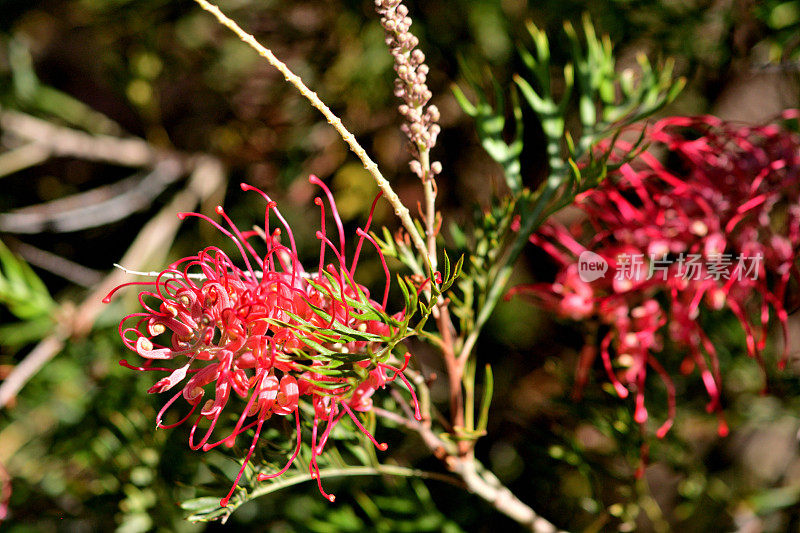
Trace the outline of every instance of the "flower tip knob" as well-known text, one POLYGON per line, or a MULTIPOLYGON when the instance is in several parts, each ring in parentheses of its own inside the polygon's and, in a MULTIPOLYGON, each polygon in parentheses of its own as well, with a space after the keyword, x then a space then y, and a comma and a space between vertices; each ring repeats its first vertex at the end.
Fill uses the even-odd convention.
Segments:
POLYGON ((224 214, 224 210, 222 206, 221 205, 217 205, 215 208, 215 212, 219 215, 220 215, 224 214))
POLYGON ((659 428, 656 433, 656 437, 659 439, 663 439, 670 429, 671 429, 672 423, 671 421, 668 421, 659 428))
POLYGON ((388 448, 388 444, 386 443, 378 443, 377 446, 378 449, 382 451, 386 451, 388 448))
POLYGON ((225 497, 220 500, 220 506, 223 507, 227 507, 230 497, 225 497))
POLYGON ((628 390, 620 383, 615 383, 614 387, 617 393, 620 398, 627 398, 628 394, 628 390))
POLYGON ((178 213, 177 216, 180 220, 184 220, 188 215, 187 213, 180 212, 182 213, 178 213))
POLYGON ((728 436, 729 432, 729 428, 727 424, 724 420, 720 420, 718 428, 718 435, 723 438, 728 436))
POLYGON ((110 303, 111 299, 110 296, 107 296, 102 299, 102 303, 106 304, 110 303))
POLYGON ((336 498, 335 495, 331 494, 330 493, 327 497, 328 501, 332 503, 334 502, 336 498))

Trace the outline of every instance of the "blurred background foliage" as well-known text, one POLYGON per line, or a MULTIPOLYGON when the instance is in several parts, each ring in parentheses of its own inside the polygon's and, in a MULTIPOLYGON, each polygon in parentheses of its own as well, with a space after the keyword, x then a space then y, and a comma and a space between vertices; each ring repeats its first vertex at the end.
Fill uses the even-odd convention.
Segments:
MULTIPOLYGON (((35 139, 24 140, 9 119, 19 112, 74 131, 143 138, 154 151, 186 163, 191 155, 210 154, 224 165, 224 179, 196 197, 204 213, 223 201, 234 220, 257 223, 264 210, 257 200, 238 191, 238 181, 246 181, 273 194, 299 235, 312 236, 316 215, 308 217, 313 191, 305 179, 311 172, 332 183, 343 218, 351 228, 362 222, 375 191, 360 165, 322 119, 270 67, 188 0, 84 0, 31 2, 0 0, 0 236, 13 253, 0 249, 0 380, 10 374, 39 340, 57 332, 63 346, 0 413, 0 461, 14 481, 4 531, 214 531, 226 526, 186 522, 195 498, 221 495, 238 463, 222 450, 196 455, 186 447, 186 428, 154 431, 153 421, 162 401, 145 393, 152 380, 116 364, 125 355, 114 326, 132 302, 121 299, 77 327, 86 309, 83 303, 145 225, 186 188, 190 164, 130 217, 67 231, 48 212, 81 213, 51 202, 119 183, 138 165, 114 162, 115 154, 91 159, 57 151, 37 152, 35 139), (37 223, 7 215, 32 214, 37 223)), ((800 525, 800 456, 797 449, 800 400, 797 366, 781 373, 769 364, 768 393, 756 365, 745 357, 743 337, 732 317, 706 317, 721 358, 731 437, 717 438, 715 418, 704 412, 705 396, 697 375, 680 379, 677 427, 662 441, 649 440, 650 461, 644 479, 634 480, 643 441, 629 402, 616 399, 597 379, 578 403, 569 394, 583 334, 518 301, 500 304, 478 348, 479 360, 494 366, 495 392, 487 436, 478 442, 478 456, 522 499, 556 523, 576 531, 624 530, 796 530, 800 525)), ((569 55, 561 25, 588 13, 599 32, 611 35, 620 69, 635 66, 636 53, 644 52, 654 63, 671 56, 688 86, 664 114, 713 113, 727 119, 762 122, 799 103, 800 2, 776 0, 541 0, 428 0, 408 4, 431 70, 429 81, 444 129, 434 155, 445 167, 438 185, 445 219, 467 227, 475 209, 506 190, 499 167, 482 151, 473 123, 459 108, 449 86, 455 82, 467 91, 462 68, 491 75, 505 88, 524 66, 515 46, 530 39, 523 22, 530 20, 550 35, 553 65, 560 70, 569 55)), ((368 148, 408 205, 421 201, 421 190, 410 172, 392 91, 391 61, 370 0, 225 0, 220 6, 300 74, 368 148)), ((242 505, 228 523, 251 531, 489 531, 517 528, 478 499, 436 480, 354 477, 327 481, 339 496, 333 506, 320 497, 312 483, 299 484, 242 505)), ((189 222, 150 255, 147 271, 197 250, 198 242, 221 244, 206 226, 189 222)), ((391 446, 381 461, 442 471, 416 439, 384 425, 378 431, 391 446)), ((546 166, 545 136, 530 127, 525 133, 521 158, 523 180, 536 180, 546 166)), ((515 275, 515 281, 549 278, 554 267, 530 249, 515 275)), ((422 346, 413 346, 425 372, 444 372, 422 346)), ((363 276, 379 281, 380 267, 363 260, 363 276)), ((655 387, 650 408, 654 420, 663 401, 655 387)), ((377 213, 378 223, 394 224, 388 208, 377 213)), ((434 383, 434 401, 447 401, 434 383)))

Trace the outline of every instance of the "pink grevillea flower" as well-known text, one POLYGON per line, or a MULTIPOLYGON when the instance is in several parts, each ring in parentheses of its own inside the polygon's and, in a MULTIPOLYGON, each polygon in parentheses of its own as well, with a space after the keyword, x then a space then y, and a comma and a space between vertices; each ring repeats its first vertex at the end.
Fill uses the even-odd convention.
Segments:
POLYGON ((406 384, 416 407, 414 389, 403 374, 410 359, 408 353, 400 366, 390 364, 391 349, 404 334, 400 313, 390 317, 385 310, 389 287, 389 273, 384 258, 368 231, 377 200, 373 204, 366 227, 357 229, 358 242, 350 265, 345 261, 345 234, 330 190, 314 175, 309 181, 321 188, 328 202, 335 225, 337 243, 330 240, 326 232, 326 203, 319 197, 314 200, 320 210, 321 226, 315 237, 320 241, 319 261, 314 270, 305 270, 298 259, 294 235, 275 204, 264 192, 243 183, 242 190, 259 193, 267 203, 263 229, 241 232, 220 207, 216 208, 229 230, 202 214, 184 213, 178 217, 195 216, 209 222, 236 245, 244 266, 239 267, 217 247, 208 247, 167 267, 153 281, 128 283, 115 289, 135 284, 147 287, 138 295, 143 311, 125 317, 118 327, 125 346, 145 360, 140 367, 121 360, 122 365, 135 370, 165 373, 147 392, 172 394, 156 416, 157 428, 172 428, 192 419, 189 440, 190 449, 207 451, 222 444, 232 447, 239 436, 255 428, 244 463, 229 493, 221 501, 222 507, 228 503, 254 451, 265 422, 274 415, 295 417, 296 446, 286 465, 277 472, 258 474, 261 481, 286 473, 301 450, 302 435, 300 402, 305 401, 312 406, 310 475, 317 480, 320 492, 332 502, 335 498, 322 489, 318 460, 333 428, 346 415, 381 450, 387 449, 362 426, 355 412, 371 409, 373 392, 398 378, 406 384), (387 278, 381 303, 372 300, 367 289, 354 281, 357 263, 365 240, 376 248, 387 278), (189 409, 176 423, 164 424, 165 412, 181 399, 189 409), (279 237, 285 230, 290 246, 281 244, 279 237), (271 215, 281 226, 270 229, 271 215))
MULTIPOLYGON (((598 352, 611 383, 620 397, 635 393, 635 420, 643 425, 648 417, 644 396, 647 372, 654 371, 668 390, 668 418, 656 432, 661 439, 671 427, 675 413, 675 387, 666 369, 668 361, 658 361, 665 334, 687 353, 679 370, 687 374, 697 367, 709 396, 708 411, 719 413, 719 435, 729 432, 721 413, 721 375, 715 347, 698 320, 700 312, 713 313, 726 309, 738 318, 746 337, 746 352, 762 366, 769 320, 776 317, 784 334, 781 368, 787 363, 787 312, 784 302, 790 277, 799 275, 796 262, 800 248, 800 137, 774 125, 755 127, 735 125, 708 116, 692 118, 673 117, 658 121, 646 132, 645 141, 678 157, 668 168, 650 151, 623 165, 598 187, 578 197, 574 205, 585 213, 585 220, 568 229, 551 221, 529 240, 545 250, 561 265, 555 282, 515 287, 509 294, 526 294, 566 318, 591 324, 599 338, 583 350, 576 375, 576 393, 578 397, 598 352), (581 269, 581 253, 584 261, 609 264, 604 277, 581 269)), ((798 114, 790 111, 784 118, 796 118, 798 114)))
POLYGON ((9 503, 12 492, 11 478, 4 466, 0 462, 0 524, 4 521, 8 515, 9 507, 9 503))

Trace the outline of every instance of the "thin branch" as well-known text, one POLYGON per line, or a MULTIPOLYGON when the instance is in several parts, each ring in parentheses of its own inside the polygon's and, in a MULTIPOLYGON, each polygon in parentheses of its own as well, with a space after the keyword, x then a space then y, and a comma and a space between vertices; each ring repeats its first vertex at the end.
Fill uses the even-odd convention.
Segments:
POLYGON ((375 414, 405 427, 418 433, 428 447, 433 451, 434 455, 440 458, 448 456, 447 450, 449 445, 433 433, 433 431, 423 423, 415 420, 412 418, 407 418, 390 411, 376 407, 372 407, 375 414))
POLYGON ((53 253, 12 238, 6 238, 9 247, 16 252, 32 265, 48 271, 85 288, 93 286, 101 281, 103 277, 103 273, 80 264, 53 253))
MULTIPOLYGON (((448 377, 451 422, 454 428, 464 428, 464 408, 461 382, 463 375, 464 364, 455 358, 454 347, 453 330, 447 300, 443 300, 439 313, 436 317, 437 327, 442 337, 441 347, 448 377)), ((465 446, 460 446, 465 453, 465 446)), ((463 440, 463 444, 469 444, 463 440)))
POLYGON ((63 348, 66 336, 63 332, 59 331, 45 338, 18 364, 14 368, 7 378, 0 385, 0 407, 5 407, 9 401, 13 399, 29 380, 34 375, 43 367, 45 363, 51 359, 63 348))
POLYGON ((492 472, 485 468, 471 456, 469 459, 450 461, 451 470, 463 479, 468 489, 489 503, 496 509, 512 519, 535 533, 564 533, 550 522, 536 513, 532 508, 517 498, 492 472))
POLYGON ((92 190, 36 205, 22 208, 0 214, 0 231, 19 234, 33 234, 45 231, 58 232, 71 232, 105 225, 125 218, 151 205, 153 200, 180 177, 183 169, 179 162, 173 159, 165 159, 143 177, 139 174, 110 185, 102 186, 92 190))
POLYGON ((215 16, 220 23, 232 31, 242 40, 268 61, 275 68, 323 115, 362 162, 365 168, 372 176, 376 184, 383 192, 385 197, 390 203, 421 255, 430 263, 427 246, 419 234, 410 216, 409 210, 404 206, 390 184, 381 173, 377 165, 369 156, 342 122, 322 101, 315 92, 311 91, 304 83, 300 77, 295 74, 267 48, 259 43, 254 37, 243 30, 232 20, 220 11, 218 7, 205 0, 195 0, 201 7, 215 16))
MULTIPOLYGON (((159 271, 144 271, 132 270, 114 262, 113 266, 127 274, 132 275, 156 278, 160 276, 163 278, 185 278, 197 280, 207 280, 206 274, 200 273, 174 273, 159 271)), ((320 275, 316 272, 302 272, 295 274, 306 279, 317 279, 320 275)), ((253 270, 256 280, 263 278, 263 271, 253 270)), ((243 272, 242 275, 246 278, 251 278, 250 272, 243 272)))
MULTIPOLYGON (((324 468, 319 471, 320 478, 346 477, 380 475, 389 475, 438 480, 462 488, 466 486, 457 478, 443 474, 394 465, 377 465, 373 466, 347 467, 343 468, 324 468)), ((248 494, 248 500, 314 479, 311 474, 303 474, 290 477, 285 477, 277 481, 260 486, 248 494)))
MULTIPOLYGON (((166 254, 180 223, 174 213, 192 210, 196 205, 211 196, 224 183, 224 172, 220 163, 211 157, 201 156, 194 163, 194 168, 186 188, 176 195, 171 202, 143 227, 121 261, 136 267, 143 266, 153 259, 153 256, 166 254)), ((127 274, 115 269, 85 298, 83 302, 71 316, 72 320, 63 324, 57 331, 40 342, 14 369, 0 385, 0 408, 5 407, 40 369, 61 350, 66 339, 72 335, 85 335, 90 331, 103 308, 102 298, 115 287, 125 281, 127 274)))
MULTIPOLYGON (((562 533, 551 523, 539 515, 529 506, 517 498, 496 476, 477 461, 472 453, 458 456, 453 455, 453 446, 436 436, 430 427, 426 424, 374 406, 373 411, 378 415, 417 432, 434 455, 444 461, 449 470, 458 475, 464 482, 468 490, 482 498, 500 512, 537 533, 562 533)), ((407 415, 411 416, 410 410, 400 402, 407 415)))
POLYGON ((104 135, 92 135, 76 130, 55 125, 43 120, 15 111, 1 111, 0 116, 0 127, 6 133, 22 139, 31 141, 49 151, 51 156, 62 156, 104 162, 122 166, 137 167, 153 166, 158 158, 158 151, 144 140, 136 138, 122 138, 104 135))
POLYGON ((51 153, 49 149, 40 145, 35 142, 31 142, 22 146, 12 149, 0 154, 0 178, 39 164, 45 161, 50 157, 51 153))

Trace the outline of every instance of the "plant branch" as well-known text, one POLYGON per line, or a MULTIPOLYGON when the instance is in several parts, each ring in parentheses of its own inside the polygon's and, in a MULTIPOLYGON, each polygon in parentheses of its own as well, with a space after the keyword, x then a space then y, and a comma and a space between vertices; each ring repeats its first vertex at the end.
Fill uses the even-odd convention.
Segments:
POLYGON ((479 496, 494 507, 494 508, 535 533, 563 533, 550 522, 536 513, 533 509, 516 497, 492 472, 484 468, 473 456, 465 459, 451 461, 450 470, 459 475, 466 485, 469 491, 479 496))
POLYGON ((103 273, 67 259, 57 254, 44 250, 10 237, 6 237, 5 239, 10 248, 17 253, 30 264, 52 273, 85 288, 92 287, 103 279, 103 273))
POLYGON ((125 218, 152 205, 152 201, 183 175, 184 167, 176 158, 166 158, 151 169, 110 185, 104 185, 88 191, 0 214, 0 231, 19 234, 36 234, 44 231, 57 232, 72 232, 106 225, 125 218))
POLYGON ((195 0, 201 7, 212 14, 221 24, 229 29, 264 58, 283 75, 287 82, 291 83, 327 120, 339 134, 363 164, 394 209, 394 213, 398 216, 420 254, 430 262, 426 245, 417 231, 408 209, 403 204, 389 183, 379 170, 377 165, 369 156, 350 131, 344 126, 342 122, 322 101, 315 92, 311 91, 305 84, 300 77, 295 74, 267 48, 258 42, 254 37, 243 30, 238 24, 221 12, 219 8, 205 0, 195 0))
POLYGON ((529 506, 520 500, 490 471, 477 461, 472 453, 454 455, 453 445, 439 438, 425 421, 420 422, 374 406, 373 411, 380 416, 417 432, 435 456, 443 460, 449 470, 459 476, 463 481, 466 489, 482 498, 500 512, 537 533, 554 533, 559 531, 554 525, 539 515, 529 506))
POLYGON ((59 331, 50 335, 43 340, 18 364, 14 368, 7 378, 0 385, 0 407, 4 407, 11 401, 30 379, 34 375, 43 367, 45 363, 51 359, 63 348, 66 336, 63 332, 59 331))
POLYGON ((448 448, 448 444, 433 433, 429 426, 423 421, 417 421, 412 418, 407 418, 392 412, 377 407, 373 407, 375 414, 380 416, 403 426, 418 433, 428 447, 436 457, 441 458, 449 457, 448 448))
POLYGON ((458 360, 463 366, 471 353, 483 327, 488 320, 505 291, 506 286, 513 272, 516 261, 526 244, 532 232, 536 230, 543 221, 542 213, 553 195, 561 185, 563 179, 556 174, 551 174, 531 210, 523 213, 521 220, 521 226, 514 240, 510 250, 496 267, 497 273, 491 277, 492 283, 485 300, 478 313, 473 327, 468 334, 459 352, 458 360))
MULTIPOLYGON (((320 478, 331 477, 348 477, 378 475, 389 475, 437 480, 463 488, 464 484, 457 478, 443 474, 394 465, 377 465, 373 466, 348 467, 344 468, 324 468, 319 471, 320 478)), ((315 479, 311 474, 300 474, 260 486, 248 494, 248 500, 308 481, 315 479)))
MULTIPOLYGON (((198 158, 186 188, 175 196, 154 218, 143 227, 121 261, 134 267, 144 266, 155 254, 165 254, 181 221, 174 214, 174 212, 189 211, 198 203, 207 198, 223 184, 224 172, 222 165, 215 159, 204 156, 198 158)), ((73 335, 85 335, 91 330, 104 305, 101 300, 110 290, 125 281, 127 273, 115 269, 104 278, 55 332, 40 342, 14 369, 0 385, 0 408, 5 407, 40 369, 61 350, 66 339, 73 335)))
MULTIPOLYGON (((454 428, 464 428, 464 411, 462 389, 461 385, 464 365, 459 362, 456 358, 454 350, 453 328, 447 300, 443 300, 436 317, 437 327, 442 337, 441 348, 448 376, 451 421, 454 428)), ((462 451, 467 451, 462 445, 462 451)))
MULTIPOLYGON (((151 167, 157 162, 160 152, 147 142, 135 137, 125 138, 103 135, 94 135, 70 128, 55 125, 46 121, 20 112, 3 110, 0 114, 0 128, 6 133, 18 138, 28 140, 51 156, 73 157, 95 161, 106 162, 116 165, 134 167, 151 167)), ((43 152, 37 152, 31 147, 34 152, 27 155, 32 159, 43 159, 43 152)), ((24 168, 20 162, 17 167, 24 168)))

